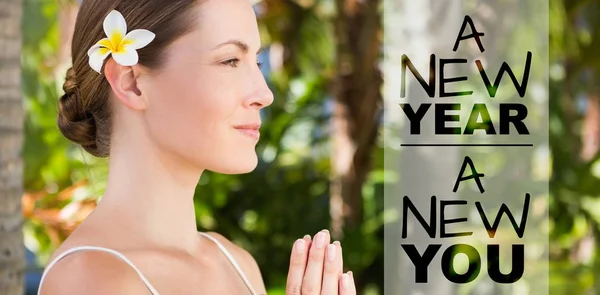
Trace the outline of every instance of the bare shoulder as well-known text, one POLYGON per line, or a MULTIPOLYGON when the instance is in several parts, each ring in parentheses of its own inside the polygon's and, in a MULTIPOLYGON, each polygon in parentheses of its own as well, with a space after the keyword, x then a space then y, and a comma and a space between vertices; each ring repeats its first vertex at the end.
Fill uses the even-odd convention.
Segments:
POLYGON ((232 242, 221 234, 214 232, 205 232, 213 237, 223 245, 238 261, 242 262, 246 262, 252 264, 256 264, 256 261, 248 251, 232 242))
POLYGON ((264 283, 260 269, 255 259, 248 251, 232 242, 221 234, 214 232, 205 232, 213 237, 218 241, 233 255, 235 259, 240 265, 244 272, 252 283, 256 291, 260 294, 266 294, 264 283))
POLYGON ((40 294, 44 295, 57 294, 87 294, 91 295, 110 294, 148 294, 148 290, 134 269, 124 261, 112 254, 99 251, 77 251, 66 256, 54 265, 45 277, 40 294))

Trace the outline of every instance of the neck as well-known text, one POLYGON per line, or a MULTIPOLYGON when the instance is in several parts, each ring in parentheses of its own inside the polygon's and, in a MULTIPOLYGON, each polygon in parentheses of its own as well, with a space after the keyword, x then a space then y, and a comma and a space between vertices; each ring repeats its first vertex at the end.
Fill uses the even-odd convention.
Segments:
POLYGON ((113 223, 125 235, 159 247, 174 248, 183 248, 191 252, 198 238, 193 198, 196 185, 202 172, 197 169, 150 148, 154 145, 138 143, 134 145, 114 144, 111 150, 108 181, 105 193, 95 210, 102 223, 113 223), (133 147, 145 147, 137 149, 133 147))

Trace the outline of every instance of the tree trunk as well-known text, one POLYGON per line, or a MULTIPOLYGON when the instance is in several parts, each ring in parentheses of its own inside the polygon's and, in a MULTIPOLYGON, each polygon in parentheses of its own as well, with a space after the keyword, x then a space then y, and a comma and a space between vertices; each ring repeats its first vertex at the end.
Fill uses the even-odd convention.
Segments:
POLYGON ((23 168, 21 157, 21 150, 23 139, 23 129, 24 113, 21 94, 21 71, 20 67, 22 0, 0 0, 0 295, 20 295, 24 293, 25 250, 23 242, 21 205, 23 168))
POLYGON ((335 98, 332 125, 333 150, 332 161, 331 206, 332 233, 335 238, 341 238, 342 229, 346 226, 353 227, 361 223, 363 217, 362 202, 362 187, 371 168, 371 158, 378 133, 380 112, 382 105, 380 90, 382 79, 378 65, 381 48, 381 20, 378 0, 363 1, 351 0, 336 0, 337 16, 335 21, 337 58, 337 75, 334 85, 335 98))

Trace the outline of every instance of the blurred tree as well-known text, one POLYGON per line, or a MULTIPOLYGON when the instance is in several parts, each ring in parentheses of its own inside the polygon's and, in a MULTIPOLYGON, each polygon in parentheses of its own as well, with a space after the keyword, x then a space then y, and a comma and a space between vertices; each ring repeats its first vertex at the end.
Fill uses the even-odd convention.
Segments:
POLYGON ((333 127, 332 135, 333 145, 332 158, 331 211, 333 235, 339 238, 345 225, 353 228, 363 222, 363 200, 362 188, 371 169, 372 158, 381 120, 382 98, 380 91, 382 78, 379 67, 382 46, 381 13, 380 1, 336 0, 335 36, 336 40, 336 70, 334 84, 334 108, 332 121, 333 127))
MULTIPOLYGON (((354 271, 360 294, 369 283, 382 290, 382 193, 377 188, 382 182, 374 175, 383 167, 381 148, 376 145, 379 123, 381 98, 379 91, 381 80, 378 67, 381 50, 381 12, 380 1, 266 0, 258 5, 259 19, 264 43, 269 45, 272 68, 271 81, 276 100, 265 112, 268 133, 263 142, 275 151, 274 159, 263 168, 274 172, 265 174, 268 185, 264 190, 271 209, 258 211, 265 223, 274 212, 286 212, 273 221, 271 230, 281 229, 289 240, 322 227, 331 227, 334 238, 341 240, 344 248, 345 266, 354 271), (300 134, 297 145, 301 150, 290 150, 289 138, 300 134), (279 195, 285 196, 281 203, 274 207, 279 195), (292 154, 295 159, 289 165, 292 154), (288 217, 280 222, 282 215, 288 217)), ((282 264, 286 266, 290 247, 286 244, 280 251, 287 256, 282 257, 282 264)), ((252 189, 245 186, 245 193, 252 189)), ((273 247, 272 243, 264 249, 273 247)))
POLYGON ((20 64, 21 44, 21 32, 22 0, 0 0, 0 238, 0 280, 0 295, 21 295, 24 291, 25 254, 23 244, 21 202, 23 190, 23 165, 21 155, 21 151, 23 139, 23 128, 24 114, 21 90, 21 68, 20 64))
POLYGON ((600 0, 577 0, 573 1, 559 0, 551 0, 550 44, 551 53, 550 90, 550 138, 553 163, 553 172, 550 184, 551 194, 550 220, 552 225, 550 254, 551 264, 551 288, 558 294, 597 294, 600 290, 600 248, 598 244, 600 237, 600 165, 599 143, 600 139, 600 89, 598 83, 600 76, 600 60, 597 55, 600 44, 600 20, 596 13, 600 7, 600 0))

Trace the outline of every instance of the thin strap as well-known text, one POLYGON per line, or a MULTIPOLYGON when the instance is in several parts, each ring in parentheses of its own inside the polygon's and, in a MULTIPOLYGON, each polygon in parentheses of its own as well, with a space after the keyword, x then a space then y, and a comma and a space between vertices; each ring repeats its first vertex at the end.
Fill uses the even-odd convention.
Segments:
POLYGON ((239 275, 242 279, 245 284, 250 291, 252 295, 257 295, 249 281, 238 264, 234 258, 226 248, 216 239, 210 235, 202 232, 198 232, 202 235, 208 238, 214 242, 225 255, 234 267, 239 275))
POLYGON ((53 266, 60 260, 70 254, 79 251, 89 251, 93 250, 105 252, 112 254, 116 256, 127 263, 131 267, 135 270, 140 278, 149 290, 153 295, 159 295, 159 294, 137 267, 127 258, 122 254, 114 250, 102 247, 94 246, 77 246, 79 247, 74 247, 62 253, 51 262, 47 266, 43 273, 42 277, 40 281, 37 294, 40 295, 41 291, 42 284, 45 277, 53 266))

